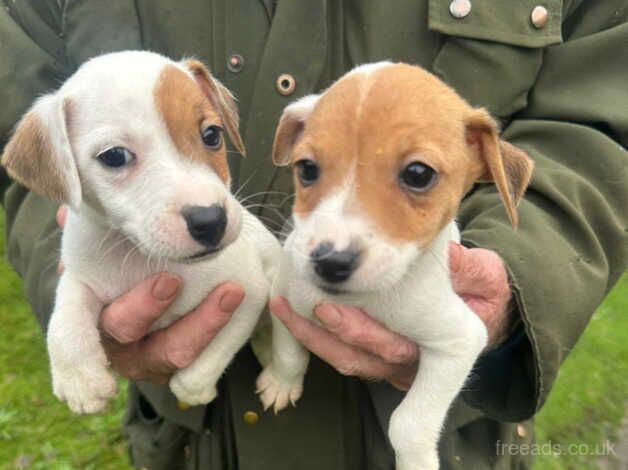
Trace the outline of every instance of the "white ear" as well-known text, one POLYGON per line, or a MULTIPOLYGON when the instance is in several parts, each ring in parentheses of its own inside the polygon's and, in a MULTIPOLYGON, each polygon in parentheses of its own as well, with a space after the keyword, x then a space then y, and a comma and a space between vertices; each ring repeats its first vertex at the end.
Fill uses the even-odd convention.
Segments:
POLYGON ((308 95, 289 105, 284 109, 275 134, 272 153, 272 159, 274 164, 278 166, 285 166, 290 163, 291 153, 292 149, 303 129, 307 118, 311 113, 320 97, 320 95, 308 95))
POLYGON ((68 204, 76 210, 82 199, 78 171, 69 141, 66 122, 69 111, 69 100, 60 98, 57 94, 50 94, 39 98, 18 124, 1 157, 0 161, 12 178, 34 191, 63 204, 68 204))

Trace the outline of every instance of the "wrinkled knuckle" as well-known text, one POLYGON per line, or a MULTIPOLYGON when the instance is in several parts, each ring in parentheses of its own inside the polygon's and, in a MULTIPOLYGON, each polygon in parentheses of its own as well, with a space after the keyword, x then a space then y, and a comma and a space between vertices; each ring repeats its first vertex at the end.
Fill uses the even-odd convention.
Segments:
POLYGON ((132 343, 138 340, 137 334, 132 328, 128 327, 124 327, 118 326, 115 328, 109 327, 105 324, 103 324, 103 328, 108 335, 116 341, 121 344, 127 344, 132 343))
POLYGON ((416 352, 416 347, 407 341, 400 340, 390 345, 385 351, 383 358, 388 362, 392 364, 405 364, 415 360, 416 352))
POLYGON ((101 321, 100 325, 103 332, 110 337, 119 343, 123 344, 127 344, 138 340, 137 335, 131 325, 120 322, 119 317, 115 310, 108 310, 103 311, 101 317, 101 321))
POLYGON ((357 326, 352 328, 346 328, 341 332, 343 337, 348 341, 353 344, 358 344, 364 346, 369 346, 372 342, 372 336, 370 330, 362 326, 357 326))
POLYGON ((361 374, 360 370, 357 364, 353 362, 348 362, 344 361, 337 365, 336 369, 341 375, 348 376, 360 376, 361 374))
POLYGON ((170 368, 176 369, 176 370, 184 368, 188 366, 195 358, 192 350, 186 347, 178 347, 176 348, 166 348, 164 352, 164 357, 166 365, 170 368))
POLYGON ((128 364, 117 368, 118 373, 122 376, 130 380, 136 381, 144 379, 144 370, 136 365, 134 364, 128 364))

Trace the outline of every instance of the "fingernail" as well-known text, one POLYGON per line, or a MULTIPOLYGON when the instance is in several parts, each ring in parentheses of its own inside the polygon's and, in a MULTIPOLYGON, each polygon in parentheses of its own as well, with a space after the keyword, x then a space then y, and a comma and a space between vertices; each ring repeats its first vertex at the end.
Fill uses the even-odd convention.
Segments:
POLYGON ((220 310, 226 313, 233 313, 238 307, 241 303, 244 297, 244 291, 241 289, 232 290, 225 293, 221 298, 219 302, 219 306, 220 310))
POLYGON ((178 277, 168 274, 163 274, 158 277, 157 281, 153 284, 152 294, 155 299, 163 301, 169 300, 171 298, 176 294, 178 290, 180 285, 180 281, 178 277))
POLYGON ((335 306, 327 304, 319 306, 315 311, 318 318, 327 326, 333 328, 339 326, 342 320, 342 314, 335 306))

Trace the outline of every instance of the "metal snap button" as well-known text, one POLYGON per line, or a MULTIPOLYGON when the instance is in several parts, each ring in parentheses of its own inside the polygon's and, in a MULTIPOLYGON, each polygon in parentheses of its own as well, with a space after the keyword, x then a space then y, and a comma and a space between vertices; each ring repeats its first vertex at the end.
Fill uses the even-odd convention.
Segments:
POLYGON ((179 400, 177 400, 177 407, 180 411, 184 411, 190 408, 192 406, 187 403, 179 400))
POLYGON ((549 16, 548 11, 545 7, 539 5, 534 8, 531 13, 531 21, 534 27, 538 29, 543 28, 546 24, 549 16))
POLYGON ((282 74, 277 78, 276 85, 277 91, 284 96, 289 96, 295 91, 296 87, 296 82, 293 76, 289 74, 282 74))
POLYGON ((256 425, 259 420, 259 416, 256 412, 252 411, 246 411, 243 415, 243 419, 246 424, 251 425, 256 425))
POLYGON ((244 65, 244 60, 242 56, 238 54, 232 54, 227 61, 227 66, 228 70, 234 73, 236 73, 242 70, 244 65))
POLYGON ((524 425, 519 423, 516 425, 516 429, 517 435, 521 438, 525 438, 527 435, 527 431, 524 425))
POLYGON ((471 12, 472 6, 470 0, 453 0, 449 6, 449 10, 452 16, 456 18, 461 19, 467 16, 471 12))

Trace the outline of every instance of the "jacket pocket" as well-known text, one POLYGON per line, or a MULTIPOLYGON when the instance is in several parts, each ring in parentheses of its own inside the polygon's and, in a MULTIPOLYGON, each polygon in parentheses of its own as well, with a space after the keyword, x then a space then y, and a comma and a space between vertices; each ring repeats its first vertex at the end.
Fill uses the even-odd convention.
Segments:
MULTIPOLYGON (((186 447, 190 438, 190 431, 159 416, 152 406, 135 387, 131 386, 129 390, 129 400, 127 414, 124 421, 124 431, 129 443, 129 450, 131 462, 134 467, 152 470, 174 470, 186 468, 189 455, 186 455, 186 447)), ((191 453, 188 446, 187 454, 191 453)))
POLYGON ((562 22, 562 0, 519 0, 515 2, 500 0, 429 0, 429 29, 452 36, 491 41, 523 47, 538 48, 562 42, 561 28, 562 22))
POLYGON ((544 47, 561 42, 562 0, 520 0, 516 2, 506 2, 501 0, 429 0, 429 29, 445 34, 445 39, 432 64, 432 70, 473 105, 486 108, 505 125, 512 115, 524 109, 527 105, 529 95, 543 62, 544 47), (532 11, 541 5, 547 12, 547 20, 542 28, 535 27, 531 20, 532 11), (458 10, 458 17, 450 12, 451 4, 466 5, 466 9, 458 10))

